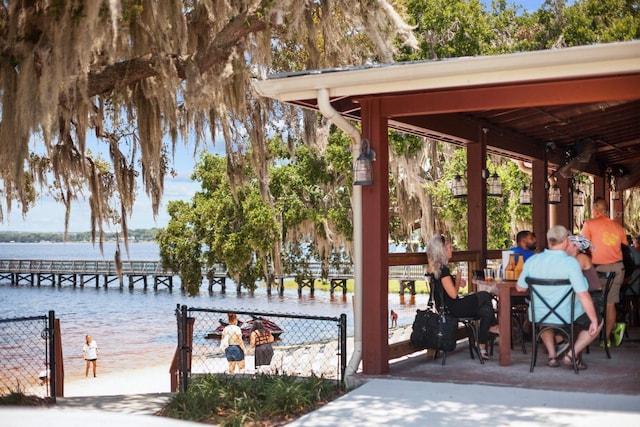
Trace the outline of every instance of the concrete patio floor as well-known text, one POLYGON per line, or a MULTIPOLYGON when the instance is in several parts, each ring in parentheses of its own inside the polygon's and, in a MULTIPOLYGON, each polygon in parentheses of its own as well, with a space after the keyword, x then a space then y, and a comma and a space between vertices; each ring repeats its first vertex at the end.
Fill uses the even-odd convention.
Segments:
POLYGON ((390 373, 375 377, 391 379, 514 387, 545 390, 636 395, 640 395, 640 326, 629 329, 629 338, 625 338, 620 347, 611 347, 611 359, 607 358, 604 350, 595 342, 590 347, 590 353, 583 356, 583 360, 589 368, 576 375, 571 368, 563 366, 552 368, 546 366, 547 356, 539 346, 536 366, 533 373, 529 372, 531 357, 531 345, 527 344, 527 354, 523 354, 519 344, 515 344, 511 354, 511 366, 503 367, 498 364, 498 345, 494 349, 494 356, 482 366, 477 359, 470 359, 466 340, 459 343, 455 351, 447 355, 446 365, 442 366, 440 357, 434 360, 423 351, 395 361, 390 366, 390 373))

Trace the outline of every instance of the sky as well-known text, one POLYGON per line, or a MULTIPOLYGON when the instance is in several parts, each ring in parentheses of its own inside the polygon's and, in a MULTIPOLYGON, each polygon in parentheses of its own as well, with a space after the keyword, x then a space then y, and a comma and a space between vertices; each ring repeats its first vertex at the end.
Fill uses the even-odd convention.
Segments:
MULTIPOLYGON (((158 215, 154 220, 151 201, 141 189, 136 199, 132 217, 128 219, 129 229, 145 229, 157 227, 165 227, 168 223, 169 217, 166 211, 167 203, 173 200, 183 200, 188 201, 198 189, 198 184, 190 180, 196 160, 193 155, 193 147, 185 148, 183 144, 178 143, 173 167, 178 171, 176 177, 166 176, 165 181, 165 189, 158 215)), ((47 197, 42 197, 37 200, 36 204, 23 219, 19 209, 14 208, 10 214, 5 213, 4 222, 0 223, 0 231, 57 232, 64 232, 64 207, 60 204, 47 197)), ((90 210, 87 200, 80 200, 72 205, 69 227, 69 232, 82 232, 90 230, 90 210)), ((525 10, 531 12, 537 10, 545 0, 515 0, 511 2, 523 6, 525 10)), ((210 144, 203 148, 220 153, 224 144, 218 143, 210 144)), ((490 6, 492 0, 483 0, 484 3, 490 6)), ((115 227, 106 231, 116 231, 115 227)), ((108 154, 104 154, 103 158, 108 158, 108 154)), ((566 3, 571 4, 573 0, 566 3)))

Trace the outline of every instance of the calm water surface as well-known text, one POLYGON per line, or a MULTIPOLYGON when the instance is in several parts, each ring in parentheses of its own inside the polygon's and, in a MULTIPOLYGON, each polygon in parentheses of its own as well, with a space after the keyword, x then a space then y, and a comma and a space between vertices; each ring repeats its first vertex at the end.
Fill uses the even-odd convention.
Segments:
MULTIPOLYGON (((152 285, 145 291, 141 282, 131 291, 127 285, 121 290, 115 281, 109 288, 95 287, 94 282, 74 288, 69 283, 59 287, 48 285, 33 288, 29 285, 12 286, 8 283, 0 283, 0 318, 7 318, 43 315, 54 309, 61 326, 65 372, 65 378, 84 376, 84 363, 81 354, 85 334, 91 334, 97 342, 102 352, 99 362, 99 374, 158 364, 170 364, 174 354, 177 338, 175 312, 177 305, 215 309, 304 314, 322 316, 338 316, 343 313, 348 317, 348 334, 353 332, 352 293, 344 297, 339 292, 332 298, 328 292, 316 291, 312 298, 307 288, 300 297, 295 290, 286 290, 282 296, 275 292, 269 296, 263 287, 250 294, 244 291, 239 294, 235 293, 235 285, 227 280, 227 292, 222 294, 218 285, 210 294, 205 281, 198 296, 190 297, 181 292, 179 278, 175 277, 173 292, 161 285, 155 292, 152 285)), ((105 243, 103 253, 90 243, 0 243, 0 259, 43 259, 112 260, 116 247, 114 243, 105 243)), ((417 308, 422 308, 426 303, 426 295, 418 294, 413 301, 408 295, 402 301, 398 295, 389 295, 389 308, 399 313, 399 325, 411 324, 417 308)), ((159 260, 159 249, 156 243, 131 243, 129 247, 131 260, 159 260)), ((127 259, 125 248, 121 245, 123 259, 127 259)))

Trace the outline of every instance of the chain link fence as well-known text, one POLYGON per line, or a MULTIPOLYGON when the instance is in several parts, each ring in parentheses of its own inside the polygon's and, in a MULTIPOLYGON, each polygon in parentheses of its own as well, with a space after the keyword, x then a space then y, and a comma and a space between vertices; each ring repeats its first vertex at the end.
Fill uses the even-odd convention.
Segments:
POLYGON ((42 397, 51 397, 55 398, 53 393, 55 381, 52 374, 53 370, 51 361, 54 356, 53 345, 54 323, 55 315, 51 310, 48 315, 5 319, 0 319, 0 395, 5 395, 13 392, 42 397))
MULTIPOLYGON (((234 311, 237 315, 243 334, 246 351, 244 374, 262 373, 276 375, 289 375, 303 377, 315 376, 336 380, 338 384, 343 381, 346 364, 346 314, 336 317, 325 317, 289 314, 234 311), (255 350, 249 349, 249 337, 254 320, 261 320, 267 330, 271 331, 275 338, 273 344, 273 356, 269 365, 255 367, 255 350)), ((216 309, 190 308, 186 306, 177 306, 176 313, 178 324, 178 341, 177 364, 179 389, 184 392, 190 375, 218 374, 223 375, 229 373, 229 363, 221 346, 221 334, 226 322, 228 312, 216 309)))

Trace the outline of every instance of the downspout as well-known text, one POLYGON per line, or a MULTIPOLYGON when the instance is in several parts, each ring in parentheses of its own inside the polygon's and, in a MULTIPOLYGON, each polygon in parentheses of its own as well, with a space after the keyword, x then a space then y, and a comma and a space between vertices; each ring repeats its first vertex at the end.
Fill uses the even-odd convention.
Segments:
MULTIPOLYGON (((361 186, 353 186, 352 197, 353 221, 354 263, 354 299, 353 303, 354 311, 354 350, 346 368, 345 375, 345 381, 357 371, 360 364, 362 353, 362 293, 363 285, 362 281, 363 263, 362 236, 362 199, 361 186)), ((330 103, 329 96, 327 89, 322 88, 317 91, 318 106, 321 113, 344 132, 351 137, 353 144, 353 159, 357 158, 360 149, 361 135, 358 129, 336 111, 330 103)))

